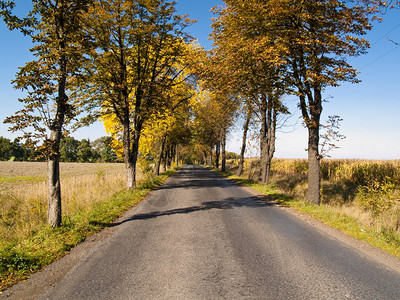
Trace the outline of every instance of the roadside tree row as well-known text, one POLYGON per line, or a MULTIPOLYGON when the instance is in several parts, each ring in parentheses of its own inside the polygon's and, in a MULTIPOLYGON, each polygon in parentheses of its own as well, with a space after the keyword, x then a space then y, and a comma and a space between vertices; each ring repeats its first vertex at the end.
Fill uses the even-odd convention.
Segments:
MULTIPOLYGON (((324 101, 323 93, 326 88, 339 86, 344 81, 358 83, 357 72, 348 62, 348 58, 365 53, 369 45, 368 41, 361 37, 371 28, 371 16, 377 9, 371 1, 317 1, 271 0, 267 1, 249 0, 224 0, 225 7, 215 7, 214 11, 217 16, 214 21, 212 37, 215 46, 198 65, 197 72, 201 78, 216 88, 240 99, 248 118, 251 114, 260 129, 259 139, 262 173, 262 182, 268 183, 270 165, 275 149, 275 134, 278 116, 289 113, 282 100, 284 95, 290 94, 298 97, 298 106, 302 114, 303 122, 308 131, 308 202, 320 204, 320 140, 321 116, 324 101)), ((247 120, 244 127, 244 133, 248 130, 247 120)))
POLYGON ((136 171, 138 162, 142 168, 152 168, 157 175, 161 168, 183 160, 213 162, 218 168, 221 155, 221 168, 225 170, 226 150, 226 137, 239 118, 244 119, 241 161, 243 165, 247 133, 251 124, 258 128, 262 170, 262 183, 268 183, 271 161, 275 151, 275 133, 281 118, 289 113, 282 100, 286 94, 296 95, 305 126, 308 130, 309 183, 308 200, 314 203, 320 203, 320 120, 323 107, 323 92, 327 87, 337 86, 344 81, 357 82, 357 72, 348 62, 348 57, 365 53, 369 43, 361 37, 371 28, 370 19, 380 1, 348 1, 326 0, 322 1, 266 0, 225 0, 225 6, 213 8, 216 15, 213 26, 214 49, 206 51, 193 43, 193 38, 184 31, 194 21, 176 13, 175 3, 161 0, 32 0, 33 9, 25 18, 13 15, 14 1, 0 1, 0 14, 10 30, 16 29, 32 39, 34 45, 31 51, 36 58, 20 68, 13 83, 16 88, 24 91, 26 96, 19 100, 25 107, 5 120, 14 132, 23 132, 31 147, 45 156, 49 164, 49 188, 48 223, 54 226, 61 226, 61 198, 59 165, 67 139, 62 140, 70 131, 98 120, 102 120, 111 139, 110 146, 126 165, 126 188, 133 189, 136 184, 136 171))

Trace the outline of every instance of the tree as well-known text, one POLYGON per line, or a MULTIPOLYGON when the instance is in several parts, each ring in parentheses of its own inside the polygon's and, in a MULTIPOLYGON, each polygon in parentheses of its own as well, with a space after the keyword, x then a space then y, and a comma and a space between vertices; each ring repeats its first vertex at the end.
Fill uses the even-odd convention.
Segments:
MULTIPOLYGON (((287 113, 286 109, 281 102, 281 97, 288 91, 285 76, 285 66, 279 62, 274 55, 274 39, 263 39, 262 36, 264 32, 260 2, 226 1, 227 7, 213 10, 219 16, 214 20, 212 36, 216 47, 212 54, 211 78, 218 77, 219 86, 225 87, 229 93, 235 93, 241 95, 241 99, 245 100, 244 106, 248 106, 247 120, 244 127, 243 143, 242 147, 244 156, 246 136, 251 115, 257 118, 260 125, 260 135, 261 181, 268 185, 271 163, 275 150, 275 135, 277 123, 277 117, 279 113, 287 113), (273 49, 266 52, 265 49, 273 49)), ((243 159, 238 171, 241 172, 243 159)))
POLYGON ((11 131, 24 131, 24 136, 36 141, 41 140, 40 148, 48 160, 49 191, 47 220, 52 227, 61 226, 61 196, 59 164, 60 160, 60 141, 62 137, 64 127, 75 117, 77 104, 67 96, 69 86, 85 62, 85 45, 86 37, 83 28, 84 15, 88 8, 90 0, 78 0, 74 1, 62 0, 33 0, 33 8, 26 18, 20 19, 11 14, 14 6, 14 1, 1 2, 1 14, 9 29, 20 29, 24 34, 29 35, 32 39, 34 46, 31 50, 37 58, 27 64, 19 70, 13 83, 16 88, 27 91, 28 95, 19 101, 24 103, 24 108, 5 120, 5 122, 11 124, 11 131))
POLYGON ((355 69, 351 67, 347 61, 345 56, 354 56, 364 53, 369 44, 365 39, 357 37, 366 33, 371 27, 368 17, 370 9, 360 3, 351 1, 344 3, 337 1, 304 1, 300 4, 296 1, 280 1, 279 5, 270 6, 272 23, 270 27, 279 38, 279 44, 288 54, 286 58, 290 71, 293 86, 297 89, 296 93, 299 97, 299 104, 305 125, 308 130, 308 189, 307 198, 309 202, 320 204, 320 164, 319 143, 320 119, 323 101, 322 93, 327 86, 338 86, 341 81, 359 82, 356 78, 357 73, 355 69), (285 31, 273 30, 272 27, 284 26, 285 31))
POLYGON ((230 51, 224 51, 240 61, 250 61, 252 65, 257 67, 257 76, 243 72, 245 80, 252 79, 251 87, 257 87, 257 83, 262 84, 260 71, 265 70, 266 80, 272 82, 262 87, 264 95, 268 95, 268 88, 273 90, 276 83, 282 82, 292 87, 292 92, 299 96, 299 106, 302 112, 304 123, 309 132, 308 151, 309 156, 308 189, 308 201, 315 203, 320 203, 319 135, 320 121, 323 100, 322 93, 327 86, 338 86, 341 81, 357 82, 356 75, 356 70, 347 63, 346 56, 354 56, 365 52, 369 42, 357 36, 362 35, 371 28, 368 17, 372 10, 361 2, 353 1, 334 1, 330 0, 316 1, 275 0, 265 1, 251 0, 247 1, 239 0, 226 0, 227 8, 218 10, 220 15, 214 27, 216 37, 223 36, 215 43, 230 46, 230 51), (283 71, 283 79, 279 74, 283 71))
POLYGON ((99 158, 104 162, 116 162, 118 158, 114 151, 112 147, 112 137, 106 136, 105 137, 101 137, 93 141, 92 146, 94 151, 99 158))
POLYGON ((79 143, 77 154, 77 161, 80 162, 92 162, 94 161, 94 157, 90 141, 89 139, 82 139, 79 143))
POLYGON ((0 138, 0 160, 3 161, 8 161, 12 156, 12 151, 13 147, 12 143, 9 139, 1 137, 0 138))
MULTIPOLYGON (((202 83, 199 82, 198 91, 191 100, 191 106, 194 114, 193 123, 193 133, 196 143, 199 144, 205 153, 204 161, 207 161, 208 152, 212 158, 212 149, 215 149, 215 163, 216 168, 219 168, 220 155, 222 158, 221 166, 223 171, 225 168, 226 154, 225 152, 226 138, 228 130, 232 126, 237 108, 237 99, 215 89, 203 87, 202 83)), ((210 165, 212 160, 210 157, 210 165)))
POLYGON ((245 121, 243 127, 243 132, 241 149, 240 156, 239 166, 236 174, 237 176, 241 176, 243 172, 244 165, 244 161, 246 148, 247 138, 247 134, 249 129, 252 113, 252 111, 250 105, 246 105, 246 116, 245 121))
POLYGON ((163 91, 181 83, 178 76, 183 70, 176 67, 185 65, 180 63, 187 50, 184 42, 188 40, 188 36, 182 30, 192 22, 184 16, 175 15, 174 3, 163 0, 134 1, 114 0, 112 1, 99 1, 91 12, 91 20, 93 24, 91 34, 95 38, 97 46, 97 51, 92 57, 96 72, 91 77, 91 88, 96 98, 100 100, 102 119, 111 118, 120 128, 115 132, 122 132, 123 156, 126 167, 127 181, 127 189, 133 189, 136 183, 136 166, 139 150, 139 143, 144 124, 155 112, 162 111, 169 98, 161 97, 163 91))
POLYGON ((60 160, 64 162, 76 162, 78 158, 77 155, 79 145, 79 141, 74 138, 70 136, 66 136, 61 139, 60 144, 60 160))

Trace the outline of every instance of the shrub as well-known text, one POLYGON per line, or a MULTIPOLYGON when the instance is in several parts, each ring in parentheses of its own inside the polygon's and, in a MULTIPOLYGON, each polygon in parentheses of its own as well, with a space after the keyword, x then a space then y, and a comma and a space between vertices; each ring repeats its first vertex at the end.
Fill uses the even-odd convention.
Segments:
POLYGON ((389 177, 386 182, 382 183, 377 180, 370 183, 366 186, 358 186, 357 202, 359 206, 366 210, 370 210, 374 216, 378 216, 384 211, 388 210, 395 206, 397 200, 394 192, 395 186, 389 177))

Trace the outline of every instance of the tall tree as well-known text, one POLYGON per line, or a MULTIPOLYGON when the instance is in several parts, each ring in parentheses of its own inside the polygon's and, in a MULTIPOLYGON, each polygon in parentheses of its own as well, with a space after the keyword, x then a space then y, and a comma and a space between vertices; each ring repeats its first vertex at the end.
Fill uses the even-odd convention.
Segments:
POLYGON ((96 154, 96 155, 101 161, 106 162, 113 162, 117 161, 118 157, 117 156, 112 148, 112 137, 108 136, 104 136, 97 139, 93 141, 92 145, 93 149, 96 154))
MULTIPOLYGON (((303 1, 289 0, 224 0, 228 7, 218 10, 220 16, 215 25, 215 37, 224 36, 221 40, 217 40, 218 45, 236 45, 227 49, 237 51, 227 51, 245 62, 251 61, 256 67, 259 61, 271 71, 266 78, 276 83, 275 71, 283 70, 286 75, 283 82, 288 83, 293 87, 293 92, 299 96, 299 106, 302 112, 304 123, 309 132, 308 149, 309 163, 308 180, 309 184, 307 200, 314 203, 320 203, 319 131, 323 100, 322 93, 327 86, 338 86, 341 81, 357 82, 355 69, 348 64, 346 57, 358 55, 365 52, 368 45, 367 41, 359 37, 371 28, 368 17, 372 10, 362 1, 347 1, 327 0, 317 1, 307 0, 303 1)), ((250 74, 245 74, 245 79, 252 78, 250 74)), ((254 79, 253 83, 262 82, 254 79)))
POLYGON ((258 123, 260 127, 260 137, 261 181, 267 184, 269 180, 270 166, 275 150, 275 137, 277 117, 279 113, 286 112, 286 108, 281 104, 281 96, 286 92, 285 67, 274 55, 274 39, 267 39, 262 35, 266 32, 263 27, 262 14, 260 10, 260 3, 240 1, 225 1, 227 5, 223 8, 214 8, 219 17, 214 20, 212 36, 216 47, 212 56, 213 63, 211 69, 212 77, 217 77, 220 86, 227 87, 231 93, 239 93, 254 112, 254 117, 258 118, 258 123))
POLYGON ((327 86, 338 86, 341 81, 359 82, 356 77, 357 71, 347 63, 347 56, 355 56, 365 52, 369 44, 365 39, 359 38, 371 28, 368 15, 372 11, 360 2, 354 1, 310 1, 299 2, 295 1, 281 1, 277 4, 271 2, 269 8, 271 21, 269 26, 278 37, 280 45, 288 54, 286 58, 289 66, 293 85, 297 90, 296 94, 299 96, 299 104, 305 125, 308 130, 308 189, 307 198, 309 202, 320 204, 320 162, 319 143, 320 119, 323 107, 323 98, 322 93, 327 86), (286 30, 276 30, 278 26, 283 26, 286 30))
POLYGON ((183 16, 177 15, 174 7, 175 3, 164 0, 114 0, 110 1, 98 1, 92 11, 93 29, 91 33, 97 44, 97 52, 92 56, 96 71, 92 76, 91 85, 94 94, 101 102, 102 109, 101 113, 105 116, 114 116, 122 131, 123 153, 127 177, 127 189, 133 189, 136 183, 136 163, 138 158, 139 142, 143 127, 152 114, 163 109, 164 105, 168 98, 162 97, 162 91, 180 83, 179 74, 183 71, 176 66, 184 66, 181 62, 187 50, 185 43, 189 38, 183 31, 192 21, 183 16))
MULTIPOLYGON (((211 154, 213 149, 215 148, 215 166, 219 168, 220 155, 225 158, 225 150, 226 136, 235 119, 235 114, 238 105, 237 98, 231 97, 223 92, 212 89, 202 88, 200 81, 198 93, 192 98, 191 105, 194 116, 193 120, 194 136, 196 143, 200 144, 205 151, 211 154)), ((222 167, 226 163, 222 160, 222 167)))
POLYGON ((19 70, 13 83, 16 88, 28 91, 28 96, 18 100, 24 104, 24 108, 5 120, 5 122, 11 124, 11 131, 24 131, 25 137, 34 138, 42 141, 41 148, 48 161, 49 192, 47 220, 52 227, 61 226, 61 196, 59 164, 60 160, 60 142, 64 128, 76 115, 76 103, 67 96, 69 85, 85 62, 86 37, 83 30, 83 16, 88 8, 90 0, 32 0, 33 8, 26 18, 20 19, 12 14, 13 1, 1 2, 1 13, 9 29, 20 29, 24 34, 29 35, 32 39, 34 46, 31 50, 37 58, 27 64, 19 70))
POLYGON ((247 140, 247 136, 250 124, 252 112, 251 108, 249 104, 247 104, 246 107, 246 111, 245 116, 246 114, 245 121, 243 127, 243 132, 241 149, 240 156, 239 166, 236 174, 237 176, 241 176, 243 172, 244 166, 244 162, 246 147, 247 140))
POLYGON ((78 157, 77 156, 78 149, 79 145, 79 141, 74 138, 70 136, 66 136, 61 139, 60 144, 60 157, 61 161, 66 162, 76 162, 78 157))

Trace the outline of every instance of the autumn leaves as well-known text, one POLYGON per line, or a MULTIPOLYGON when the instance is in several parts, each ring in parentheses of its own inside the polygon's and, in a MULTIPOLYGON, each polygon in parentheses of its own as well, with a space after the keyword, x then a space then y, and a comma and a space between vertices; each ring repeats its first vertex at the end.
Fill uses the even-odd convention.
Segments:
POLYGON ((282 94, 297 94, 304 122, 309 134, 308 145, 309 162, 308 171, 308 201, 319 204, 320 200, 319 133, 323 100, 322 93, 327 86, 337 86, 343 81, 357 82, 356 76, 357 72, 347 61, 347 57, 364 53, 369 43, 360 37, 371 28, 369 15, 372 11, 365 2, 328 0, 322 1, 312 1, 274 0, 267 1, 249 0, 225 0, 226 7, 214 9, 218 16, 213 26, 213 36, 215 48, 209 58, 215 62, 213 74, 219 74, 217 82, 222 86, 228 87, 231 94, 240 95, 246 100, 242 102, 258 115, 260 126, 260 149, 262 165, 262 181, 268 182, 268 171, 274 150, 276 122, 276 114, 287 113, 282 101, 282 94))
POLYGON ((11 29, 19 29, 36 43, 32 50, 37 59, 21 67, 14 85, 28 93, 22 101, 25 107, 7 120, 13 130, 23 130, 32 143, 36 140, 49 160, 49 208, 53 207, 48 221, 53 227, 61 224, 59 161, 60 140, 69 124, 86 125, 99 118, 103 120, 126 164, 126 187, 133 190, 136 183, 136 166, 139 159, 152 158, 158 172, 161 158, 176 155, 179 144, 190 145, 192 159, 216 153, 215 164, 219 165, 219 152, 223 157, 227 132, 241 108, 259 124, 263 183, 268 181, 270 163, 275 150, 275 133, 278 115, 289 113, 280 99, 289 93, 297 95, 305 124, 309 132, 309 201, 319 203, 319 131, 322 108, 322 93, 327 86, 338 86, 342 80, 356 82, 356 71, 347 63, 346 56, 362 54, 369 44, 359 36, 369 29, 368 8, 358 2, 330 0, 318 1, 270 0, 226 0, 224 8, 215 8, 216 17, 213 26, 214 49, 208 52, 190 43, 193 39, 184 32, 193 21, 177 14, 173 3, 162 0, 77 0, 45 1, 33 0, 33 11, 23 20, 12 15, 13 1, 0 1, 1 15, 11 29))

